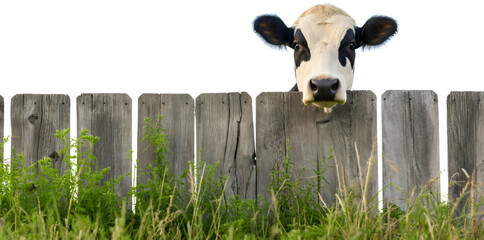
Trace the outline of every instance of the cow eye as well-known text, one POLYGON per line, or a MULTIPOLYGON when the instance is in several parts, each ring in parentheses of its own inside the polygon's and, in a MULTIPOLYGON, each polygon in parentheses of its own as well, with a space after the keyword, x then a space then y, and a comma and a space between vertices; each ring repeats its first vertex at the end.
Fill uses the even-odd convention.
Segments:
POLYGON ((350 42, 352 43, 348 44, 348 48, 351 50, 355 50, 356 48, 356 43, 354 42, 350 42))
POLYGON ((300 47, 299 44, 300 43, 295 42, 292 44, 292 48, 296 51, 298 51, 300 47))
POLYGON ((356 49, 356 43, 352 42, 349 44, 348 43, 348 48, 353 51, 356 49))

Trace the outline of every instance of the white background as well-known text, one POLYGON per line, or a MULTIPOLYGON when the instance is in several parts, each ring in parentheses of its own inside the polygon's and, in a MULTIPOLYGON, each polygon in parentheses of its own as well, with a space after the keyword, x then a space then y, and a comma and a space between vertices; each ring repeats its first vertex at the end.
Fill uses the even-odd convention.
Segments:
MULTIPOLYGON (((287 91, 295 84, 292 52, 271 48, 252 32, 252 21, 259 15, 269 13, 279 15, 289 27, 305 9, 325 1, 283 1, 271 0, 217 1, 211 0, 171 1, 105 1, 101 0, 65 1, 0 1, 0 93, 5 99, 5 132, 10 136, 10 98, 18 93, 69 94, 71 100, 72 116, 75 116, 75 98, 82 93, 128 93, 133 101, 133 115, 136 116, 137 98, 143 93, 188 93, 195 99, 200 93, 247 91, 254 100, 259 93, 267 91, 287 91)), ((469 0, 455 1, 417 1, 413 0, 383 1, 331 1, 351 14, 360 27, 370 17, 377 14, 390 16, 396 19, 399 25, 398 34, 383 47, 362 52, 358 49, 353 90, 371 90, 379 97, 385 90, 402 89, 434 90, 439 96, 440 130, 441 169, 446 169, 446 98, 449 91, 484 91, 480 58, 483 54, 484 23, 482 2, 469 0)), ((445 172, 442 190, 447 193, 445 172)), ((75 131, 75 118, 70 124, 75 131)), ((132 123, 136 127, 136 117, 132 123)))

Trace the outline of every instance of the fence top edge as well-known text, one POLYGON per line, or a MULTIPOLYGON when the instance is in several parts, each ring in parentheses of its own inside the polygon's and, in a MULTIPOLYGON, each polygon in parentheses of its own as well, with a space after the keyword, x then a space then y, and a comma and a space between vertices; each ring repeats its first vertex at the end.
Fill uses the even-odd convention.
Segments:
POLYGON ((233 94, 237 94, 241 96, 250 96, 247 92, 243 91, 241 92, 229 92, 213 93, 202 93, 196 97, 196 101, 200 101, 199 100, 200 97, 213 96, 227 96, 233 94))
MULTIPOLYGON (((17 97, 32 96, 43 96, 41 97, 46 96, 62 96, 66 97, 70 99, 70 96, 67 94, 35 94, 25 93, 23 94, 16 94, 11 98, 13 99, 17 97)), ((0 98, 3 99, 3 98, 0 94, 0 98)))
POLYGON ((125 93, 84 93, 78 96, 77 96, 76 100, 79 101, 83 97, 89 97, 93 98, 95 96, 119 96, 123 98, 124 100, 128 100, 128 101, 132 102, 131 96, 129 94, 125 93))
POLYGON ((482 91, 451 91, 447 96, 447 103, 449 104, 455 100, 455 99, 452 98, 460 98, 463 96, 464 96, 468 99, 477 98, 479 102, 484 96, 484 92, 482 91))
POLYGON ((193 99, 193 98, 190 94, 186 93, 142 93, 138 98, 138 100, 142 98, 142 97, 155 96, 182 96, 184 97, 193 99))
POLYGON ((477 95, 484 94, 484 91, 451 91, 448 95, 448 96, 455 95, 459 95, 463 94, 470 95, 477 95))
POLYGON ((434 95, 438 95, 432 90, 386 90, 382 95, 382 97, 386 96, 390 94, 401 93, 425 93, 427 92, 434 95))

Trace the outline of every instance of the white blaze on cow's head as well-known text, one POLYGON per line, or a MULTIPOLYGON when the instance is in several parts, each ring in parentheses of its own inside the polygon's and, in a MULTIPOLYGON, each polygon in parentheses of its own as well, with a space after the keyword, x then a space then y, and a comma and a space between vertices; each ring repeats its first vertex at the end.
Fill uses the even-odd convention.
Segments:
POLYGON ((346 91, 351 89, 353 81, 354 72, 355 50, 360 47, 380 45, 396 33, 398 27, 394 19, 383 16, 376 16, 369 19, 362 27, 358 27, 353 19, 346 12, 332 5, 317 5, 307 10, 297 19, 292 27, 288 28, 279 17, 272 15, 263 15, 254 20, 254 31, 270 44, 282 47, 287 46, 294 50, 295 69, 297 85, 292 89, 303 92, 303 102, 307 105, 313 104, 322 107, 330 108, 336 104, 344 104, 346 100, 346 91))

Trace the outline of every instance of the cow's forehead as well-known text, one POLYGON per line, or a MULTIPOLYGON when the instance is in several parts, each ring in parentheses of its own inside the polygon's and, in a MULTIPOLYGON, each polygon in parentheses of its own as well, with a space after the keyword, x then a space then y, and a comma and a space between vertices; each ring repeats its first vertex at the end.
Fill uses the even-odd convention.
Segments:
POLYGON ((316 15, 310 14, 299 18, 297 24, 294 25, 294 29, 300 29, 309 43, 314 43, 322 41, 325 41, 329 44, 338 44, 345 35, 348 29, 354 29, 356 24, 352 18, 348 16, 342 15, 333 15, 323 20, 316 15))
POLYGON ((326 4, 324 5, 317 5, 311 8, 310 8, 301 14, 299 18, 296 20, 294 24, 297 25, 299 20, 304 17, 308 15, 312 15, 319 19, 319 20, 323 22, 329 18, 335 15, 341 15, 351 17, 346 12, 341 9, 330 4, 326 4))
POLYGON ((351 16, 341 9, 329 4, 324 5, 317 5, 305 11, 294 23, 294 29, 301 29, 305 37, 311 42, 318 41, 324 38, 328 41, 339 41, 345 34, 348 29, 353 29, 357 25, 351 16))

